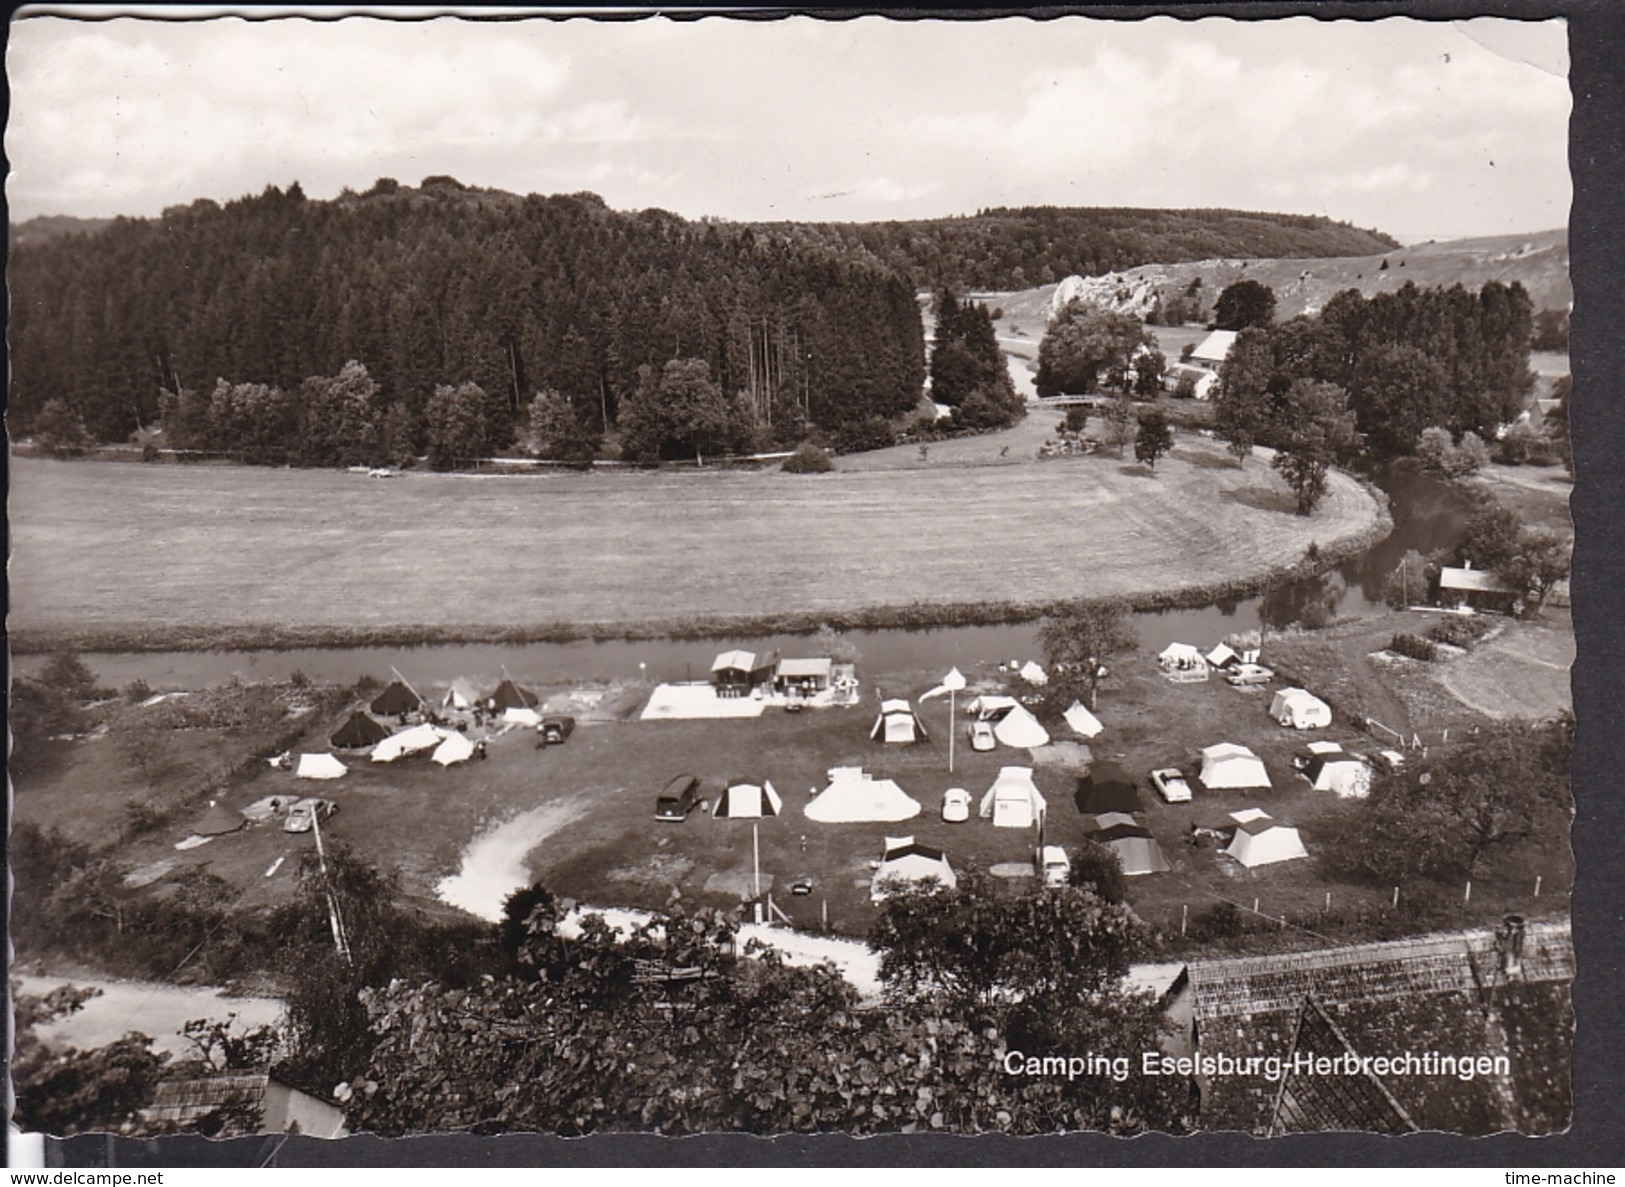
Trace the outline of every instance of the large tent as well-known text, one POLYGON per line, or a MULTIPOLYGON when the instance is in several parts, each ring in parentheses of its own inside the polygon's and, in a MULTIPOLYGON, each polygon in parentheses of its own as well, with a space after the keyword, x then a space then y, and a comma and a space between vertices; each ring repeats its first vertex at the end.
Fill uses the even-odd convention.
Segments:
POLYGON ((475 751, 474 745, 463 733, 447 730, 431 757, 434 762, 445 767, 469 759, 475 751))
POLYGON ((1047 812, 1047 801, 1035 784, 1031 768, 1008 766, 1003 768, 982 799, 978 814, 984 819, 991 819, 994 827, 1025 828, 1041 826, 1047 812))
POLYGON ((758 818, 779 815, 782 810, 782 799, 767 779, 760 784, 737 782, 730 784, 718 798, 713 809, 713 816, 731 818, 758 818))
POLYGON ((925 729, 906 699, 890 699, 882 702, 881 709, 871 731, 871 738, 889 744, 906 744, 929 740, 925 729))
POLYGON ((805 814, 809 819, 822 823, 889 822, 911 819, 922 811, 921 805, 909 796, 891 779, 874 779, 858 768, 835 768, 829 772, 831 783, 806 805, 805 814))
POLYGON ((441 701, 441 707, 464 712, 471 711, 479 702, 478 693, 469 681, 460 678, 453 681, 441 701))
POLYGON ((1206 659, 1197 647, 1185 643, 1173 642, 1159 654, 1158 661, 1165 671, 1206 669, 1206 659))
POLYGON ((1303 768, 1303 773, 1315 790, 1330 791, 1343 798, 1363 798, 1369 794, 1371 778, 1370 766, 1362 759, 1337 748, 1330 750, 1320 750, 1310 756, 1303 768))
POLYGON ((1093 738, 1103 731, 1103 725, 1093 713, 1076 699, 1063 715, 1068 725, 1077 733, 1087 738, 1093 738))
POLYGON ((1297 829, 1279 824, 1265 818, 1238 827, 1230 845, 1223 852, 1249 868, 1307 857, 1308 853, 1303 845, 1297 829))
POLYGON ((982 694, 972 699, 965 707, 966 711, 978 720, 996 722, 1000 720, 1013 709, 1020 707, 1019 703, 1014 697, 998 694, 982 694))
POLYGON ((948 889, 956 888, 957 878, 942 851, 915 842, 912 836, 887 839, 883 857, 871 883, 871 898, 876 902, 911 884, 939 886, 948 889))
POLYGON ((1018 704, 1006 712, 993 726, 993 732, 1000 743, 1017 749, 1030 749, 1047 745, 1050 740, 1049 734, 1029 710, 1018 704))
POLYGON ((1136 813, 1143 810, 1139 792, 1132 777, 1118 764, 1107 761, 1094 763, 1089 773, 1079 780, 1076 798, 1078 809, 1085 815, 1096 815, 1109 812, 1136 813))
POLYGON ((384 689, 371 703, 372 712, 381 716, 399 716, 417 710, 421 704, 421 698, 402 681, 397 680, 384 689))
POLYGON ((521 688, 510 679, 505 678, 486 700, 487 708, 494 712, 502 712, 511 708, 536 708, 540 702, 540 697, 535 693, 521 688))
POLYGON ((1133 816, 1122 812, 1107 812, 1095 816, 1092 831, 1101 832, 1119 826, 1136 826, 1137 822, 1133 816))
POLYGON ((404 756, 437 747, 450 732, 430 724, 424 723, 391 735, 373 747, 370 758, 374 762, 392 762, 404 756))
POLYGON ((304 753, 300 755, 295 773, 297 777, 323 780, 340 778, 346 773, 348 768, 331 754, 318 754, 304 753))
POLYGON ((211 803, 210 808, 201 819, 191 826, 192 833, 199 836, 216 836, 236 831, 244 827, 247 822, 246 817, 240 812, 232 810, 218 803, 211 803))
POLYGON ((1269 714, 1282 725, 1300 729, 1322 728, 1331 724, 1331 711, 1328 705, 1306 690, 1299 688, 1277 690, 1272 700, 1269 714))
POLYGON ((330 744, 337 749, 361 749, 373 746, 389 736, 389 729, 361 711, 356 711, 330 738, 330 744))
POLYGON ((1131 823, 1115 825, 1091 834, 1090 839, 1116 855, 1125 876, 1136 876, 1167 871, 1172 868, 1159 844, 1146 828, 1131 823))
POLYGON ((516 725, 527 728, 536 728, 542 723, 542 715, 532 708, 515 706, 503 710, 500 720, 504 724, 516 725))
POLYGON ((1218 743, 1202 750, 1202 769, 1199 777, 1204 786, 1210 789, 1267 788, 1271 785, 1265 765, 1250 749, 1234 743, 1218 743))

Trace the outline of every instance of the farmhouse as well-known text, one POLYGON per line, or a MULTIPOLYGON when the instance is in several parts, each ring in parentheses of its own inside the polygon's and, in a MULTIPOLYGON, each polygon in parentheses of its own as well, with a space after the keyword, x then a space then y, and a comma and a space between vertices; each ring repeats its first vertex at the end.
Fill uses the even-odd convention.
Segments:
POLYGON ((1188 359, 1189 363, 1216 374, 1233 348, 1238 332, 1228 330, 1214 330, 1200 343, 1194 348, 1188 359))
POLYGON ((1188 380, 1192 396, 1199 401, 1205 401, 1213 398, 1219 383, 1219 377, 1215 371, 1183 362, 1170 364, 1164 372, 1164 389, 1170 392, 1178 392, 1182 383, 1188 380))
POLYGON ((1442 568, 1439 580, 1441 604, 1451 608, 1468 607, 1477 610, 1510 612, 1519 598, 1519 592, 1490 571, 1473 569, 1469 566, 1461 568, 1442 568))
POLYGON ((710 678, 718 696, 747 696, 757 687, 770 683, 774 678, 778 658, 776 654, 758 655, 753 652, 741 650, 729 650, 718 655, 712 664, 710 678))

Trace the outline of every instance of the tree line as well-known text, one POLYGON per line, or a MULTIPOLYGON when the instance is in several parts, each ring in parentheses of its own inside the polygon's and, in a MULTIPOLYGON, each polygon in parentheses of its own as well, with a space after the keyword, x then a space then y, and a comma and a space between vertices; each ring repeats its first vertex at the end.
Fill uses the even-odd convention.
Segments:
POLYGON ((95 233, 55 237, 18 246, 12 257, 12 416, 25 431, 46 411, 90 441, 120 441, 168 413, 181 413, 181 435, 198 448, 221 448, 262 459, 326 465, 345 452, 370 463, 399 450, 430 451, 438 418, 480 410, 472 429, 441 449, 454 455, 506 448, 528 432, 536 396, 550 392, 567 404, 583 435, 605 433, 672 360, 692 360, 723 395, 733 437, 780 443, 913 409, 924 379, 924 345, 913 292, 906 281, 873 261, 848 258, 744 226, 691 222, 662 211, 613 213, 594 194, 519 197, 431 177, 416 189, 383 178, 368 191, 327 202, 307 200, 297 184, 224 204, 202 200, 150 220, 119 219, 95 233))

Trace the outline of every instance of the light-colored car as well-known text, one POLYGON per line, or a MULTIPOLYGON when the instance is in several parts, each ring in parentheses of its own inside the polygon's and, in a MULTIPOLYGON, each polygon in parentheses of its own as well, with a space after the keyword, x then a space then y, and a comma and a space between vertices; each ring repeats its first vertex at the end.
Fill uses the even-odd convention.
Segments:
POLYGON ((997 746, 992 724, 986 721, 974 721, 967 728, 967 733, 972 749, 978 752, 992 751, 997 746))
POLYGON ((971 799, 969 792, 962 788, 950 788, 944 793, 941 814, 944 821, 953 823, 964 822, 969 819, 971 799))
POLYGON ((1165 768, 1153 771, 1151 775, 1152 783, 1159 794, 1167 803, 1185 803, 1192 801, 1192 792, 1189 784, 1182 772, 1175 768, 1165 768))
POLYGON ((1402 752, 1392 749, 1380 749, 1370 760, 1379 771, 1390 774, 1398 773, 1404 769, 1406 764, 1405 756, 1402 752))
POLYGON ((311 831, 317 822, 327 820, 337 811, 338 805, 332 801, 316 797, 307 797, 297 801, 290 807, 283 824, 283 831, 290 833, 302 833, 311 831))
POLYGON ((1233 686, 1259 685, 1267 683, 1274 675, 1272 670, 1257 664, 1239 664, 1224 677, 1233 686))
POLYGON ((1063 886, 1068 883, 1070 875, 1070 861, 1062 847, 1054 845, 1044 845, 1035 850, 1035 867, 1045 886, 1063 886))

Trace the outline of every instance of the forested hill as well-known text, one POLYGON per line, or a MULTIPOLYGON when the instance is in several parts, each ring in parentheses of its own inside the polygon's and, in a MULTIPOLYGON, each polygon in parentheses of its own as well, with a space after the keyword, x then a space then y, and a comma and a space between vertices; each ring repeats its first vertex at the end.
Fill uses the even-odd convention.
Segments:
MULTIPOLYGON (((100 441, 117 441, 158 417, 160 390, 210 393, 218 381, 271 388, 264 434, 286 437, 302 432, 300 385, 310 376, 336 376, 349 359, 362 363, 371 379, 364 419, 375 424, 385 408, 422 443, 425 407, 439 386, 478 384, 483 394, 491 450, 505 448, 539 388, 563 393, 582 420, 602 425, 639 386, 639 368, 687 358, 707 363, 710 383, 762 424, 769 438, 795 437, 802 415, 827 431, 914 407, 924 379, 924 341, 911 283, 875 261, 846 258, 741 225, 688 221, 661 211, 614 213, 595 195, 528 197, 470 189, 450 178, 431 178, 415 189, 387 181, 331 201, 308 200, 296 184, 225 204, 202 200, 149 220, 117 219, 101 231, 15 242, 10 262, 13 431, 27 430, 48 400, 68 407, 100 441)), ((233 424, 229 435, 235 449, 246 430, 233 424)))
POLYGON ((1167 264, 1208 259, 1307 258, 1374 255, 1400 246, 1388 235, 1319 217, 1217 210, 1150 210, 1107 208, 1031 207, 985 210, 972 217, 873 223, 765 223, 756 226, 796 243, 832 251, 848 258, 873 258, 905 276, 918 288, 1010 291, 1057 282, 1070 275, 1091 276, 1153 263, 1167 264))

